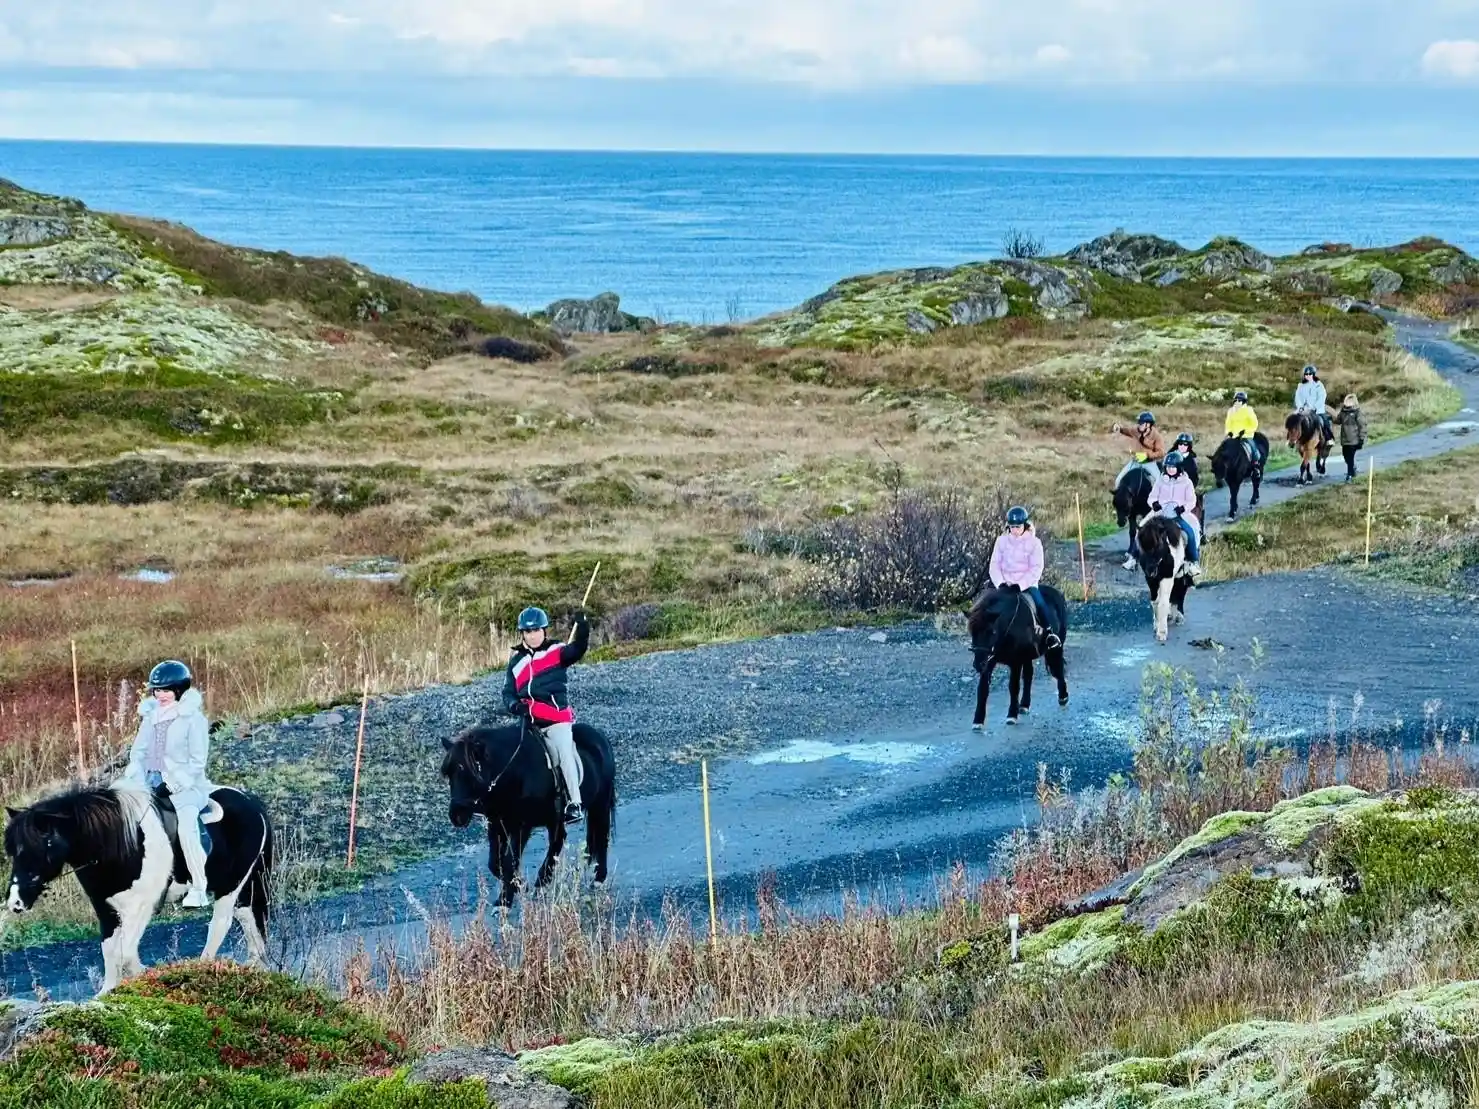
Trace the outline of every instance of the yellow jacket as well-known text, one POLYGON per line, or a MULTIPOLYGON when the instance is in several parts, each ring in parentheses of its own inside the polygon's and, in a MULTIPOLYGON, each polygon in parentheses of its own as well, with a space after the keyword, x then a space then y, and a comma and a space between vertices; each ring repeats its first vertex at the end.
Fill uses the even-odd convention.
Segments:
POLYGON ((1251 406, 1245 404, 1241 406, 1236 405, 1229 409, 1225 421, 1225 431, 1227 435, 1251 437, 1258 429, 1258 419, 1254 410, 1251 406))

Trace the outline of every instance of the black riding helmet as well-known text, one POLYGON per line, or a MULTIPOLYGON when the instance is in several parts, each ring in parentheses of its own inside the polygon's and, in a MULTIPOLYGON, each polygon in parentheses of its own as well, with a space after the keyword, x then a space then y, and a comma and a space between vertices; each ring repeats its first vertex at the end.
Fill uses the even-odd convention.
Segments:
POLYGON ((193 677, 190 670, 183 662, 176 660, 165 660, 156 664, 150 672, 146 689, 151 693, 160 690, 166 690, 174 693, 177 698, 183 695, 193 685, 193 677))
POLYGON ((1178 448, 1184 443, 1188 449, 1193 448, 1194 440, 1192 434, 1188 432, 1183 432, 1178 435, 1173 444, 1173 449, 1178 448))
POLYGON ((1245 403, 1249 400, 1247 392, 1243 390, 1239 390, 1233 395, 1234 402, 1240 401, 1245 403))
POLYGON ((1147 423, 1153 425, 1157 422, 1154 415, 1151 411, 1144 411, 1140 413, 1136 423, 1147 423))
POLYGON ((1168 470, 1172 468, 1180 469, 1184 465, 1185 457, 1180 451, 1173 450, 1165 456, 1163 462, 1164 468, 1168 470))
POLYGON ((550 622, 547 613, 541 608, 532 606, 523 610, 518 617, 517 628, 521 632, 544 629, 548 628, 550 622))
POLYGON ((1022 506, 1013 506, 1008 511, 1006 515, 1006 521, 1009 526, 1025 526, 1029 523, 1030 515, 1028 509, 1022 506))

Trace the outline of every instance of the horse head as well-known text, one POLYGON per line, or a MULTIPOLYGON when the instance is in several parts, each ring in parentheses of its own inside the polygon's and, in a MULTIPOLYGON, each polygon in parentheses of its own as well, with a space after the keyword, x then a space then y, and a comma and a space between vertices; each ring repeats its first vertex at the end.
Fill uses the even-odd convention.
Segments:
POLYGON ((10 911, 18 913, 31 909, 49 883, 61 875, 72 850, 71 838, 73 831, 69 817, 62 813, 50 811, 39 805, 25 809, 6 808, 10 818, 5 831, 5 851, 11 861, 12 875, 8 900, 10 911))
POLYGON ((1120 481, 1116 487, 1113 500, 1117 519, 1117 526, 1124 527, 1135 512, 1143 506, 1148 508, 1148 497, 1151 484, 1149 477, 1140 466, 1135 466, 1120 481))
POLYGON ((1306 418, 1302 412, 1296 411, 1290 413, 1285 421, 1286 441, 1288 446, 1293 447, 1298 446, 1302 439, 1306 437, 1306 418))
POLYGON ((450 792, 449 821, 456 828, 466 828, 485 799, 490 787, 492 771, 488 769, 489 758, 481 733, 484 729, 470 728, 453 739, 443 739, 445 752, 440 773, 448 781, 450 792))

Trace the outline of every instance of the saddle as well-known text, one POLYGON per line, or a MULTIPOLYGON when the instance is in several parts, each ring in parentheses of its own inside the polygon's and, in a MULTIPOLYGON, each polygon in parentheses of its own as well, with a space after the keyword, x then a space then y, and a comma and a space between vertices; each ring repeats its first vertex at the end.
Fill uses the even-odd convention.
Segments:
MULTIPOLYGON (((167 787, 160 785, 153 790, 154 806, 164 828, 167 837, 174 849, 178 862, 183 865, 179 838, 178 815, 167 787)), ((206 858, 208 859, 214 843, 208 826, 203 819, 197 819, 197 825, 206 858)), ((219 806, 213 799, 210 803, 219 810, 219 806)))
POLYGON ((1244 451, 1251 465, 1256 467, 1260 465, 1262 461, 1261 454, 1254 440, 1248 437, 1237 437, 1237 441, 1244 451))

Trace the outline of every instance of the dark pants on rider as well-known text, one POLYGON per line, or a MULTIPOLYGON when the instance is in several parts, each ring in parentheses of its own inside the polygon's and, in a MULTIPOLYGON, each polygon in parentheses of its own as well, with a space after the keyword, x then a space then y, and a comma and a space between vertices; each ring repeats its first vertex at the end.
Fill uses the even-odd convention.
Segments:
POLYGON ((1063 629, 1059 627, 1056 616, 1050 609, 1039 587, 1034 585, 1025 590, 1031 597, 1035 604, 1041 621, 1044 627, 1056 633, 1061 637, 1063 629))
POLYGON ((1199 538, 1196 527, 1187 516, 1177 516, 1176 519, 1187 539, 1186 556, 1190 562, 1199 562, 1199 538))

